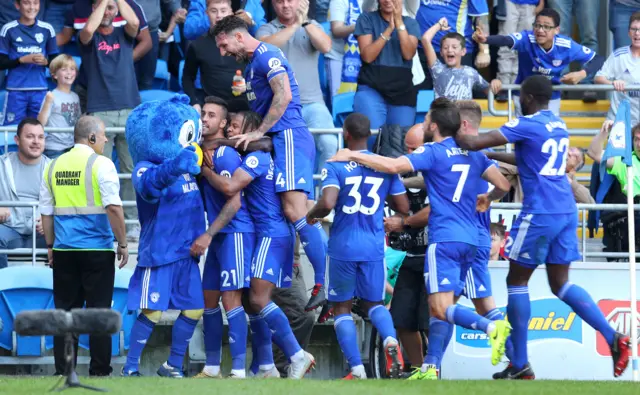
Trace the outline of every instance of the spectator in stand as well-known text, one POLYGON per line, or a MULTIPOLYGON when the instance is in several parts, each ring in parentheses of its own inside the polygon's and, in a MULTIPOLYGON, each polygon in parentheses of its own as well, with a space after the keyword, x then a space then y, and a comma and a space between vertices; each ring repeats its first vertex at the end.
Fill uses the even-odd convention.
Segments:
MULTIPOLYGON (((42 125, 35 118, 24 118, 18 126, 15 141, 18 147, 18 152, 10 152, 0 156, 0 201, 26 201, 35 202, 39 201, 40 184, 44 173, 45 167, 49 161, 47 157, 42 155, 45 144, 45 137, 42 125)), ((45 248, 46 244, 38 207, 34 219, 32 207, 0 207, 0 249, 31 248, 33 244, 33 223, 36 222, 36 248, 45 248)), ((7 267, 7 255, 0 254, 0 269, 7 267)))
POLYGON ((609 4, 609 28, 613 36, 613 40, 614 50, 618 49, 622 47, 631 45, 630 35, 628 33, 628 22, 633 13, 640 11, 640 0, 611 0, 609 4))
POLYGON ((154 80, 159 51, 159 28, 162 17, 162 11, 166 9, 170 13, 174 16, 175 23, 183 23, 186 17, 187 11, 181 7, 180 0, 137 0, 138 5, 142 8, 147 23, 152 45, 150 50, 135 63, 137 81, 139 90, 147 90, 152 89, 154 80))
POLYGON ((378 11, 362 13, 357 20, 354 34, 358 41, 362 63, 357 82, 358 86, 354 100, 354 111, 367 116, 373 129, 379 128, 384 124, 395 124, 402 127, 414 125, 417 100, 417 91, 412 82, 412 64, 420 36, 420 29, 415 19, 402 16, 402 0, 380 0, 378 11))
MULTIPOLYGON (((69 43, 76 33, 80 32, 85 26, 94 8, 95 0, 76 0, 72 9, 67 15, 64 28, 56 37, 57 43, 60 47, 69 43)), ((147 22, 142 9, 134 0, 126 0, 126 2, 134 11, 139 21, 139 29, 136 38, 136 43, 133 53, 134 62, 138 61, 150 51, 152 47, 152 40, 148 28, 147 22)), ((80 100, 82 114, 87 112, 87 72, 84 63, 85 58, 82 58, 83 63, 81 64, 74 90, 78 95, 80 100)), ((114 18, 112 23, 114 27, 124 26, 127 22, 120 14, 114 18)), ((81 50, 80 55, 84 56, 81 50)))
MULTIPOLYGON (((505 0, 506 15, 505 19, 499 22, 499 35, 510 35, 530 28, 535 20, 535 16, 543 9, 545 4, 544 0, 505 0)), ((518 71, 518 57, 516 53, 506 47, 501 47, 498 52, 498 69, 497 78, 504 84, 513 84, 516 78, 518 71)), ((507 95, 505 91, 498 95, 499 101, 507 101, 507 95)))
POLYGON ((46 8, 44 16, 44 20, 51 24, 54 29, 56 34, 60 33, 64 27, 64 23, 67 15, 71 10, 76 0, 46 0, 46 8))
POLYGON ((506 232, 505 226, 500 223, 490 223, 491 247, 489 261, 495 261, 506 260, 501 257, 500 253, 505 246, 506 242, 505 238, 506 232))
MULTIPOLYGON (((230 112, 249 110, 245 92, 235 96, 232 91, 233 78, 238 70, 244 72, 246 64, 240 62, 234 57, 222 56, 216 45, 215 38, 209 34, 205 34, 192 43, 187 50, 183 74, 183 89, 190 98, 191 104, 200 114, 202 104, 200 96, 197 91, 195 83, 199 69, 200 71, 201 83, 206 96, 214 96, 226 100, 230 112)), ((207 15, 210 20, 210 27, 214 25, 223 18, 232 14, 231 0, 207 0, 207 15)))
MULTIPOLYGON (((191 0, 184 25, 184 35, 187 40, 195 40, 210 30, 212 25, 208 16, 207 0, 191 0)), ((254 35, 261 26, 266 23, 265 12, 260 0, 247 0, 243 8, 236 10, 235 15, 241 17, 249 27, 250 34, 254 35)), ((217 20, 222 19, 219 16, 217 20)))
MULTIPOLYGON (((328 52, 331 48, 331 39, 317 22, 307 18, 308 2, 303 2, 299 0, 274 0, 273 5, 277 18, 262 26, 256 34, 257 39, 279 47, 289 61, 298 83, 303 118, 308 128, 313 129, 334 129, 332 114, 326 106, 320 84, 320 79, 318 69, 318 56, 328 52)), ((338 151, 338 139, 336 134, 314 134, 317 153, 314 174, 319 174, 325 162, 338 151)))
MULTIPOLYGON (((548 0, 550 6, 560 14, 560 34, 568 37, 572 37, 574 15, 579 29, 580 39, 580 43, 585 47, 591 49, 594 53, 598 53, 598 19, 600 8, 599 2, 591 0, 548 0)), ((583 94, 583 102, 597 102, 597 96, 595 92, 588 91, 583 94)), ((581 82, 591 84, 592 82, 592 76, 588 76, 581 82)))
MULTIPOLYGON (((50 73, 52 77, 57 83, 57 88, 47 93, 38 117, 38 121, 45 126, 50 127, 73 128, 81 115, 79 98, 77 94, 71 90, 72 85, 75 80, 77 73, 77 66, 73 57, 64 54, 57 57, 51 62, 50 69, 50 73)), ((45 150, 44 154, 50 159, 54 159, 71 149, 74 144, 73 133, 48 133, 46 137, 45 150)))
MULTIPOLYGON (((424 34, 429 28, 437 23, 443 16, 447 18, 449 26, 456 32, 465 37, 466 53, 462 60, 462 66, 474 66, 479 69, 487 67, 491 60, 488 46, 483 44, 477 45, 472 41, 473 27, 474 23, 484 31, 488 31, 488 9, 486 0, 450 0, 446 2, 438 1, 422 1, 417 12, 416 19, 420 27, 420 35, 424 34)), ((433 89, 433 83, 426 61, 423 51, 417 51, 425 74, 425 80, 418 86, 418 90, 433 89)), ((440 53, 440 43, 445 33, 440 31, 432 41, 435 52, 440 53)))
POLYGON ((7 84, 8 96, 6 100, 6 106, 4 124, 9 125, 17 124, 26 117, 37 117, 44 98, 47 92, 47 83, 45 75, 46 67, 59 51, 55 39, 55 33, 51 25, 36 18, 40 9, 40 0, 16 0, 16 6, 20 12, 20 18, 4 25, 0 31, 0 70, 9 70, 7 77, 7 84))
MULTIPOLYGON (((589 75, 593 75, 602 66, 604 59, 589 48, 578 44, 569 37, 559 34, 560 16, 555 10, 545 7, 536 17, 532 30, 527 30, 507 36, 498 35, 494 36, 487 36, 484 30, 478 28, 473 36, 475 41, 495 46, 506 46, 518 52, 518 74, 515 83, 519 84, 531 75, 543 75, 550 79, 553 84, 577 84, 589 75), (581 71, 572 72, 562 75, 562 73, 570 63, 575 61, 581 63, 583 67, 581 71)), ((561 92, 554 91, 548 108, 555 114, 559 116, 561 92)), ((519 93, 514 91, 515 116, 521 116, 522 112, 520 108, 519 93)))
MULTIPOLYGON (((138 34, 139 20, 135 13, 125 0, 95 0, 94 9, 84 27, 79 34, 79 39, 87 72, 87 112, 101 119, 107 127, 125 127, 130 111, 141 102, 135 75, 133 58, 135 38, 138 34), (123 26, 114 26, 113 21, 118 12, 127 23, 123 26)), ((115 145, 122 173, 132 173, 133 165, 127 142, 124 134, 106 134, 113 144, 105 144, 103 155, 111 159, 113 146, 115 145)), ((127 201, 135 201, 135 195, 131 180, 122 180, 121 199, 127 201)), ((139 240, 140 225, 130 225, 126 237, 131 241, 139 240)), ((124 211, 126 220, 137 220, 137 211, 135 207, 127 207, 124 211)))
POLYGON ((440 56, 444 59, 444 63, 439 60, 432 44, 433 38, 438 32, 450 30, 447 18, 443 17, 433 26, 426 31, 421 40, 424 49, 427 65, 432 76, 435 97, 445 97, 452 101, 465 100, 473 100, 473 89, 488 92, 490 87, 494 94, 501 90, 501 81, 496 79, 491 82, 491 86, 475 69, 469 66, 463 66, 461 62, 466 52, 464 37, 458 33, 450 32, 442 36, 440 56))
POLYGON ((602 68, 598 71, 594 80, 597 84, 614 85, 615 91, 611 96, 611 101, 607 119, 614 120, 616 115, 618 106, 625 98, 629 98, 631 102, 631 124, 634 125, 640 123, 640 91, 633 91, 625 92, 626 85, 640 85, 640 11, 631 14, 628 23, 628 36, 631 40, 630 45, 618 49, 609 56, 602 68))

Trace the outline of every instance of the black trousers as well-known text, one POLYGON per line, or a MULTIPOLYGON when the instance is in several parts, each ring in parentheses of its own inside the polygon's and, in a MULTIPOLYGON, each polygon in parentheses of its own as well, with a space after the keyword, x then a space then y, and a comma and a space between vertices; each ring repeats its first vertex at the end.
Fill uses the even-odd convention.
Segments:
MULTIPOLYGON (((57 309, 70 310, 76 308, 83 308, 86 303, 86 308, 111 308, 113 295, 115 272, 115 251, 53 251, 53 288, 54 304, 57 309)), ((111 355, 112 341, 111 336, 90 336, 89 344, 91 359, 89 373, 94 376, 106 376, 112 372, 111 363, 111 355)), ((54 341, 54 353, 56 373, 65 374, 64 343, 64 337, 55 336, 54 341)), ((75 351, 74 358, 77 358, 78 340, 76 336, 74 347, 75 351)))

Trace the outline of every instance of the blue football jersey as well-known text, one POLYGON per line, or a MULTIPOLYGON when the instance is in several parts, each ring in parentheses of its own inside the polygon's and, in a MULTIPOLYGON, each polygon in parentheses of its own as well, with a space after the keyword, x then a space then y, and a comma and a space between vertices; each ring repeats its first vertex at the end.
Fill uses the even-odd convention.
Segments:
POLYGON ((463 242, 477 246, 478 238, 478 224, 476 206, 477 196, 482 187, 481 183, 483 174, 489 167, 495 165, 483 153, 463 150, 458 147, 454 139, 449 137, 438 143, 428 143, 417 149, 411 154, 406 156, 415 171, 421 171, 424 177, 432 210, 429 219, 429 243, 446 242, 463 242))
MULTIPOLYGON (((56 36, 53 27, 48 23, 42 21, 36 20, 35 24, 28 26, 21 24, 17 20, 5 24, 0 31, 0 54, 5 54, 12 60, 17 59, 23 56, 34 54, 41 54, 46 58, 59 52, 56 42, 56 36)), ((6 90, 39 90, 48 89, 48 85, 46 79, 46 67, 34 64, 21 64, 16 67, 8 70, 6 90)))
POLYGON ((569 144, 569 136, 566 125, 563 120, 555 115, 549 110, 544 110, 532 115, 521 117, 510 122, 501 127, 500 131, 509 142, 515 144, 516 161, 524 194, 522 211, 529 213, 546 214, 575 213, 577 209, 570 183, 566 175, 566 166, 569 144))
POLYGON ((245 188, 245 192, 249 210, 255 224, 256 236, 282 237, 292 235, 293 231, 291 226, 284 216, 281 205, 280 197, 275 193, 274 165, 270 153, 260 151, 256 151, 246 155, 240 168, 252 177, 253 181, 245 188))
POLYGON ((339 193, 335 207, 335 213, 328 243, 328 253, 331 258, 347 261, 376 261, 384 258, 385 233, 383 223, 385 201, 388 195, 396 195, 406 193, 404 185, 398 175, 393 175, 381 173, 353 162, 326 163, 322 173, 322 188, 334 187, 339 189, 339 193))
MULTIPOLYGON (((222 146, 214 151, 213 156, 214 171, 219 175, 230 178, 237 168, 241 165, 242 161, 241 157, 233 147, 222 146)), ((201 177, 200 182, 203 193, 208 222, 211 224, 219 214, 226 203, 228 199, 223 193, 213 188, 205 178, 201 177)), ((248 210, 246 199, 241 191, 241 207, 232 219, 219 233, 250 233, 254 232, 254 225, 248 210)))
POLYGON ((301 113, 302 108, 299 93, 298 85, 295 75, 284 54, 278 47, 265 43, 261 43, 254 52, 253 57, 245 70, 245 75, 247 91, 247 97, 249 101, 251 110, 265 117, 271 105, 273 97, 273 92, 269 83, 272 78, 283 73, 287 74, 289 81, 292 97, 284 114, 268 132, 278 132, 288 129, 303 127, 307 127, 301 113))
MULTIPOLYGON (((547 52, 536 42, 534 32, 527 30, 509 35, 514 41, 514 45, 512 49, 517 51, 519 61, 518 74, 514 84, 520 84, 528 77, 534 75, 543 75, 550 79, 553 84, 560 84, 560 78, 564 69, 572 62, 577 62, 584 64, 592 60, 596 55, 594 51, 573 41, 570 37, 559 35, 555 35, 553 47, 547 52)), ((561 94, 559 91, 554 91, 552 99, 560 98, 561 94)))
POLYGON ((200 191, 195 178, 187 174, 178 177, 176 181, 166 189, 162 197, 153 201, 144 200, 142 196, 148 182, 144 175, 158 166, 149 162, 139 162, 135 167, 132 174, 132 182, 136 192, 136 199, 139 219, 141 228, 138 251, 138 266, 145 267, 157 267, 190 257, 190 248, 192 244, 206 229, 204 214, 204 207, 200 191))
MULTIPOLYGON (((421 0, 416 19, 421 29, 421 34, 437 23, 441 17, 446 17, 453 31, 459 33, 465 37, 467 51, 472 51, 476 44, 471 38, 473 33, 473 17, 488 15, 488 9, 486 0, 421 0)), ((440 50, 440 44, 442 37, 448 32, 439 31, 431 42, 437 54, 440 50)))

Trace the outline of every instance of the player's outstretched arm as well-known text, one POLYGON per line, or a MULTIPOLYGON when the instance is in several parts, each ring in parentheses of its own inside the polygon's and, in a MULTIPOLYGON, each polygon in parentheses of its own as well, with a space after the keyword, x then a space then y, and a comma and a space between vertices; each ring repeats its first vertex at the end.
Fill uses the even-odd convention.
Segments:
POLYGON ((404 156, 396 158, 391 158, 373 154, 365 154, 360 152, 352 151, 348 149, 341 149, 338 153, 328 160, 328 162, 346 162, 353 161, 377 171, 390 174, 402 174, 410 172, 414 170, 408 159, 404 156))
POLYGON ((228 198, 230 198, 237 194, 248 185, 252 182, 253 178, 243 170, 239 168, 235 170, 231 178, 219 175, 204 165, 202 168, 202 174, 212 187, 222 193, 228 198))
POLYGON ((338 197, 339 189, 334 186, 328 186, 330 187, 323 188, 321 197, 318 201, 307 214, 307 223, 312 224, 316 222, 320 219, 325 218, 331 211, 335 207, 338 197))
POLYGON ((456 142, 460 148, 472 151, 478 151, 487 148, 505 145, 509 142, 499 130, 494 130, 487 133, 481 133, 477 135, 463 135, 458 133, 455 138, 456 142))
POLYGON ((201 256, 209 246, 213 237, 230 222, 240 208, 241 204, 240 193, 238 193, 228 200, 227 201, 216 218, 204 234, 198 237, 191 246, 190 253, 192 256, 197 257, 201 256))

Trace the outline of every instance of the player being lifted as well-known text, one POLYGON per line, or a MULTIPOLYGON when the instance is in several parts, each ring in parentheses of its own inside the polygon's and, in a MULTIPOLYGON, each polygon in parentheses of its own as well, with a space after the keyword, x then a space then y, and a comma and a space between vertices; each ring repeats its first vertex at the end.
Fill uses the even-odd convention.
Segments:
POLYGON ((293 72, 281 50, 275 46, 257 40, 250 35, 243 20, 236 16, 229 16, 224 18, 215 25, 213 32, 218 48, 223 56, 234 56, 239 61, 249 63, 245 71, 245 77, 247 81, 247 97, 250 103, 251 109, 263 117, 262 125, 254 131, 236 137, 236 146, 245 145, 266 135, 272 136, 273 143, 276 191, 280 196, 285 217, 293 224, 300 237, 301 242, 314 269, 314 277, 315 285, 306 309, 312 310, 324 304, 326 299, 324 287, 326 264, 326 236, 320 224, 308 225, 306 221, 307 199, 313 199, 313 172, 315 157, 315 142, 302 117, 298 85, 293 72))
POLYGON ((577 209, 571 186, 566 177, 565 170, 569 145, 569 136, 565 123, 547 108, 552 96, 552 84, 545 76, 533 76, 526 79, 522 85, 519 99, 524 116, 507 123, 498 130, 478 135, 458 135, 456 139, 462 149, 476 150, 514 143, 517 166, 521 176, 524 195, 523 207, 511 231, 510 237, 513 241, 508 251, 510 267, 507 279, 508 299, 507 314, 513 327, 511 338, 514 347, 513 356, 507 368, 493 377, 497 379, 519 379, 532 378, 533 374, 527 355, 527 328, 531 313, 528 286, 529 279, 538 265, 545 264, 550 287, 553 293, 567 304, 587 323, 602 334, 611 348, 615 377, 621 376, 627 366, 630 352, 629 337, 615 331, 608 323, 603 314, 587 292, 582 288, 568 281, 570 262, 580 259, 576 230, 578 218, 577 209))
MULTIPOLYGON (((504 320, 492 321, 466 308, 454 304, 454 294, 459 292, 464 284, 465 275, 475 256, 478 236, 476 213, 476 206, 482 211, 487 210, 491 201, 499 199, 508 192, 510 185, 491 161, 483 154, 460 149, 454 139, 460 127, 460 114, 454 103, 445 98, 438 98, 433 102, 424 122, 425 141, 433 141, 415 150, 412 154, 393 159, 344 149, 338 152, 331 161, 349 162, 354 161, 377 171, 395 174, 402 174, 414 171, 421 171, 425 179, 431 206, 429 225, 429 244, 426 255, 424 273, 431 317, 467 328, 484 331, 489 337, 492 349, 492 364, 497 364, 504 353, 505 343, 510 332, 510 325, 504 320), (477 196, 482 178, 490 182, 496 187, 490 192, 477 196)), ((426 362, 421 369, 426 372, 426 362)))
POLYGON ((274 174, 274 165, 269 152, 257 151, 248 154, 243 158, 241 166, 236 169, 230 177, 222 176, 203 166, 202 174, 212 186, 230 198, 244 190, 248 208, 254 223, 256 235, 256 245, 251 266, 250 303, 252 311, 249 312, 251 329, 254 334, 253 341, 257 343, 257 363, 260 369, 253 373, 260 377, 276 376, 271 349, 272 339, 276 344, 291 361, 288 374, 289 378, 299 379, 316 364, 312 355, 302 350, 291 329, 288 319, 279 307, 271 301, 271 294, 275 286, 282 288, 290 287, 293 269, 293 252, 295 241, 295 232, 284 216, 280 200, 277 195, 274 174))
MULTIPOLYGON (((357 343, 356 328, 351 315, 352 300, 354 296, 362 299, 364 309, 383 340, 387 362, 387 374, 391 377, 397 377, 403 370, 403 361, 391 315, 382 303, 385 289, 386 271, 384 260, 384 248, 385 238, 383 221, 384 201, 391 196, 390 206, 397 212, 406 215, 409 210, 409 203, 404 186, 398 175, 384 174, 352 162, 328 162, 322 172, 322 195, 317 204, 308 212, 307 221, 313 223, 326 216, 335 208, 335 214, 328 243, 329 265, 328 301, 334 305, 334 325, 339 344, 351 368, 348 379, 367 379, 357 343)), ((344 139, 349 149, 367 155, 371 154, 367 149, 367 140, 371 134, 369 118, 361 114, 353 113, 348 116, 343 125, 344 139)))

